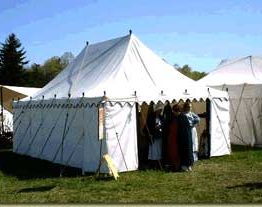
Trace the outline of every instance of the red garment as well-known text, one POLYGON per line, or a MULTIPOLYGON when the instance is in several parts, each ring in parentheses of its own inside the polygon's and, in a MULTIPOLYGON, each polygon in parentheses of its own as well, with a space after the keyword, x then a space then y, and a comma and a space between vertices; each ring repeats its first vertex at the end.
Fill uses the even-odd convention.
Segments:
POLYGON ((173 170, 175 171, 179 170, 180 165, 180 161, 178 143, 178 132, 177 134, 178 127, 177 120, 175 117, 171 123, 169 127, 167 142, 167 152, 168 160, 169 164, 173 166, 173 170))

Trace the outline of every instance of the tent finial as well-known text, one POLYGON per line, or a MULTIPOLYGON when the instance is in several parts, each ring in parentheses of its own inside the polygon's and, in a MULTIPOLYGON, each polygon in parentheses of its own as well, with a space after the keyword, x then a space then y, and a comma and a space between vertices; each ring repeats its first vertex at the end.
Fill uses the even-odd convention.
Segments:
POLYGON ((104 93, 104 96, 106 96, 106 91, 102 92, 104 93))
POLYGON ((86 96, 85 95, 84 91, 82 94, 82 97, 86 96))
POLYGON ((209 93, 209 88, 207 88, 207 89, 209 93))
POLYGON ((87 40, 86 42, 86 46, 88 46, 89 42, 87 40))
POLYGON ((134 92, 134 96, 137 96, 137 92, 135 90, 134 92))
POLYGON ((42 99, 44 99, 44 95, 43 94, 42 99))
POLYGON ((228 92, 228 88, 226 88, 227 93, 228 92))
POLYGON ((129 33, 130 36, 132 34, 132 30, 130 28, 129 33))
POLYGON ((68 92, 68 98, 72 97, 71 96, 70 92, 69 94, 68 92))
POLYGON ((162 89, 161 91, 161 95, 163 95, 164 94, 162 89))
POLYGON ((56 94, 54 94, 54 98, 56 98, 56 94))

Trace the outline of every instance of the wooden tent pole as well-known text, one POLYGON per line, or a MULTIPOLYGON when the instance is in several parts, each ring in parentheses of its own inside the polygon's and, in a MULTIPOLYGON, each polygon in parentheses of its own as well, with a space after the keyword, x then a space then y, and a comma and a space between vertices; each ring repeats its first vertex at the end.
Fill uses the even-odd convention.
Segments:
POLYGON ((4 116, 3 112, 4 114, 3 105, 3 88, 2 85, 0 89, 1 101, 1 133, 3 136, 4 132, 4 116))

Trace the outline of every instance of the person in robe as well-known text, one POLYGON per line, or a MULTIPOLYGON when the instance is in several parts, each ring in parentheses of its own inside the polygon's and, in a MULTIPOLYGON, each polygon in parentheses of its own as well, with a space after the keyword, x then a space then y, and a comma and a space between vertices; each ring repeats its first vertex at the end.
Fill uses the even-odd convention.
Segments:
POLYGON ((180 168, 180 158, 179 154, 178 135, 178 118, 180 114, 180 106, 177 104, 175 104, 172 108, 172 112, 173 114, 171 122, 169 126, 167 142, 167 149, 168 163, 171 167, 171 170, 174 171, 178 171, 180 168))
POLYGON ((162 148, 163 130, 163 118, 161 114, 162 110, 162 106, 160 104, 156 104, 154 107, 154 117, 153 121, 154 125, 152 129, 151 127, 151 138, 149 148, 148 159, 151 160, 151 165, 152 163, 153 168, 158 168, 162 169, 161 161, 162 157, 162 148))
POLYGON ((196 114, 191 111, 192 107, 191 103, 187 102, 184 104, 183 111, 179 118, 178 124, 179 130, 178 136, 179 138, 179 144, 181 163, 181 170, 184 171, 192 171, 192 167, 195 159, 194 160, 194 155, 196 155, 198 150, 198 146, 197 135, 195 126, 199 123, 200 119, 196 114))
POLYGON ((173 114, 172 112, 172 108, 169 101, 166 101, 165 108, 164 106, 163 113, 163 135, 162 152, 162 164, 164 165, 168 165, 168 143, 169 127, 172 121, 173 114))

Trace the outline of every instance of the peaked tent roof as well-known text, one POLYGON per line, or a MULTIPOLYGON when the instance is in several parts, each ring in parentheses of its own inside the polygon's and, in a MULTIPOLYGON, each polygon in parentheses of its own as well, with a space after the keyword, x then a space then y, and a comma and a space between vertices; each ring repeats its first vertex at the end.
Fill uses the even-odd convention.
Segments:
POLYGON ((262 84, 262 57, 260 56, 247 56, 247 57, 230 60, 223 61, 218 65, 216 69, 211 72, 206 76, 197 82, 210 86, 227 85, 229 85, 248 84, 262 84))
MULTIPOLYGON (((72 62, 69 66, 68 66, 41 90, 33 96, 33 99, 41 99, 43 95, 45 99, 53 98, 55 94, 58 98, 67 98, 69 93, 73 97, 81 97, 83 93, 87 97, 102 97, 105 90, 106 96, 110 99, 120 99, 134 97, 134 91, 140 100, 147 101, 147 97, 157 97, 161 94, 173 96, 174 93, 180 98, 184 97, 185 99, 190 97, 197 98, 207 98, 208 96, 206 88, 198 91, 196 82, 180 73, 145 46, 135 35, 131 34, 126 36, 86 46, 72 62)), ((224 97, 226 95, 220 92, 224 97)))

